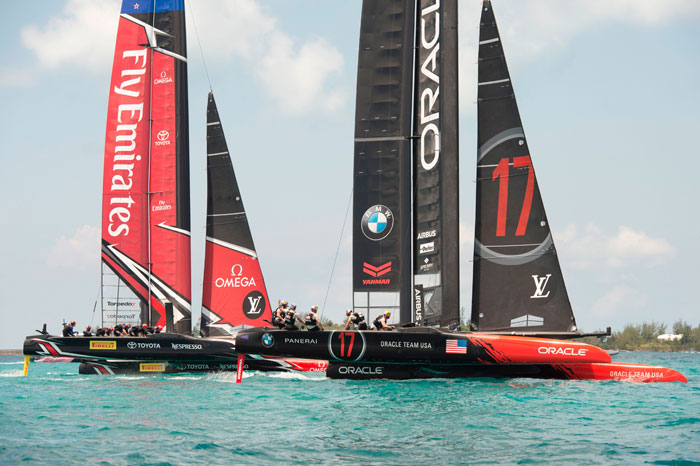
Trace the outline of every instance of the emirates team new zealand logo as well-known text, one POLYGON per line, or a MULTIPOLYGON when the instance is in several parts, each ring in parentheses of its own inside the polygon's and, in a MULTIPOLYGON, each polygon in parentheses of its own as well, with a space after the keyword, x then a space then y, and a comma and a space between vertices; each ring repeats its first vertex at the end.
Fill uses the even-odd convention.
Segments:
POLYGON ((378 241, 387 237, 392 230, 394 223, 394 217, 392 211, 387 207, 383 205, 375 205, 367 209, 362 218, 361 227, 363 234, 369 239, 373 241, 378 241))

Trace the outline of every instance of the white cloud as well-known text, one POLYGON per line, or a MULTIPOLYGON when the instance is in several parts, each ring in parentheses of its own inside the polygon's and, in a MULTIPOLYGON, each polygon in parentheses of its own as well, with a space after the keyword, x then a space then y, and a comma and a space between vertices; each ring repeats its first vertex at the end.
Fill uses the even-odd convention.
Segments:
POLYGON ((200 36, 208 61, 213 62, 237 59, 242 60, 269 96, 287 113, 296 114, 311 110, 334 111, 345 103, 347 97, 342 87, 332 81, 341 76, 345 60, 337 48, 321 37, 311 37, 301 41, 281 30, 278 19, 268 14, 256 0, 228 0, 218 4, 216 9, 205 9, 201 7, 194 12, 200 36))
POLYGON ((0 69, 0 87, 20 87, 29 86, 33 84, 35 80, 35 75, 27 68, 12 66, 7 66, 0 69))
POLYGON ((620 226, 616 234, 606 234, 602 229, 590 223, 581 233, 575 225, 567 225, 564 230, 558 232, 554 235, 560 254, 575 268, 607 267, 618 268, 632 266, 654 266, 662 264, 675 255, 676 251, 665 239, 652 237, 624 226, 620 226))
POLYGON ((622 286, 616 286, 606 294, 594 302, 591 309, 593 315, 598 318, 606 318, 629 319, 634 320, 635 316, 639 314, 639 310, 647 304, 648 300, 645 295, 631 288, 622 286))
MULTIPOLYGON (((494 9, 505 51, 509 64, 526 63, 543 54, 559 53, 578 35, 607 24, 618 23, 632 24, 644 27, 661 27, 676 19, 700 18, 700 2, 683 0, 530 0, 526 2, 519 0, 498 0, 494 9)), ((460 81, 462 110, 472 114, 475 110, 472 102, 476 100, 477 68, 474 63, 477 59, 478 28, 481 11, 477 6, 460 3, 459 13, 460 35, 460 81)))
POLYGON ((35 54, 41 66, 52 68, 67 65, 90 70, 98 70, 112 62, 118 20, 119 2, 112 0, 69 0, 60 16, 52 18, 45 26, 29 25, 21 30, 22 43, 35 54))
POLYGON ((47 265, 52 268, 87 269, 85 268, 96 267, 99 262, 100 240, 100 229, 97 227, 87 225, 78 228, 71 238, 64 236, 59 237, 49 253, 47 260, 47 265))

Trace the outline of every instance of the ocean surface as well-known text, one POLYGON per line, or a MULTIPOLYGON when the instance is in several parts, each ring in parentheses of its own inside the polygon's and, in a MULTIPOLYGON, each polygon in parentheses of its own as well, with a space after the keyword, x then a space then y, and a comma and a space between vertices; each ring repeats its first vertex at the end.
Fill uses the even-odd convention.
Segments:
POLYGON ((246 373, 242 384, 235 384, 235 373, 126 376, 78 375, 77 363, 31 363, 29 377, 23 377, 21 356, 0 356, 0 464, 212 464, 535 464, 700 464, 700 353, 620 353, 613 360, 663 365, 682 371, 689 382, 648 384, 601 381, 562 381, 519 379, 479 379, 392 381, 331 381, 318 375, 246 373))

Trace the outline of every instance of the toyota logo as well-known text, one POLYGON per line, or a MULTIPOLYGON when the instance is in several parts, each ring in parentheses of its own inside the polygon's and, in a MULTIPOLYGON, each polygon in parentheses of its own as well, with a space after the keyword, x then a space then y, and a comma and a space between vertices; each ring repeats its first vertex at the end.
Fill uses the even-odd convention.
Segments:
POLYGON ((128 343, 127 346, 129 349, 133 349, 137 347, 137 343, 136 343, 132 341, 128 343))
POLYGON ((169 139, 169 132, 165 130, 160 130, 162 131, 158 132, 157 137, 159 141, 165 141, 169 139))

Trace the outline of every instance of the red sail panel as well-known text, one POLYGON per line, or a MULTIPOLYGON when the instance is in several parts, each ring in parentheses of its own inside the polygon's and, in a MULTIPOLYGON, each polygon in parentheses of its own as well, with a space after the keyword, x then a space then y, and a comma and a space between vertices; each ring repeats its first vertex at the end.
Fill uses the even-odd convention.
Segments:
MULTIPOLYGON (((143 283, 143 274, 139 274, 138 267, 148 270, 148 194, 150 89, 149 81, 151 56, 144 27, 120 16, 109 96, 104 162, 102 219, 103 261, 107 262, 112 254, 119 254, 119 260, 110 264, 117 275, 124 281, 134 281, 143 283)), ((143 301, 148 300, 142 289, 135 286, 131 288, 143 301)))
POLYGON ((222 245, 216 244, 211 240, 207 240, 206 247, 205 270, 203 288, 203 303, 204 311, 209 315, 208 324, 208 333, 213 336, 220 335, 219 329, 226 330, 243 325, 254 326, 265 325, 264 319, 271 320, 270 304, 259 263, 257 258, 222 245))
MULTIPOLYGON (((163 282, 163 292, 167 299, 173 302, 175 324, 186 319, 189 328, 191 293, 191 270, 189 229, 178 228, 178 180, 177 147, 182 138, 178 136, 177 117, 177 92, 175 66, 176 58, 157 51, 153 55, 152 119, 150 205, 152 273, 163 282)), ((160 315, 158 325, 165 325, 165 315, 160 315)))

